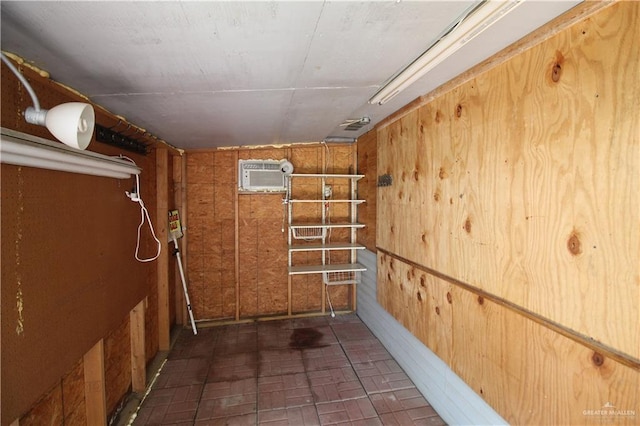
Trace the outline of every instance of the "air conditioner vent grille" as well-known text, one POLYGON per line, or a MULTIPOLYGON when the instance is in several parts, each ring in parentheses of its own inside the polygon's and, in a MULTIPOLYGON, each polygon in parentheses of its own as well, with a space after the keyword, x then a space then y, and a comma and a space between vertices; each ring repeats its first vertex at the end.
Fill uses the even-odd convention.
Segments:
POLYGON ((282 160, 239 160, 238 175, 238 187, 240 191, 263 192, 280 192, 286 190, 286 176, 282 169, 282 160))

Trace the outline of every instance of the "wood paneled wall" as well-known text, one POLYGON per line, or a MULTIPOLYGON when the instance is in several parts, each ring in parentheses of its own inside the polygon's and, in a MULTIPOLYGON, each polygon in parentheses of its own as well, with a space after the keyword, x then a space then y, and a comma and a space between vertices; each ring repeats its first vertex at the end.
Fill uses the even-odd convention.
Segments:
POLYGON ((428 98, 421 106, 403 112, 378 129, 378 174, 392 174, 393 186, 378 188, 377 209, 378 287, 380 303, 439 356, 509 422, 517 424, 588 424, 603 420, 589 413, 611 404, 622 413, 607 418, 618 425, 638 422, 640 378, 640 201, 640 44, 640 3, 620 1, 598 11, 528 49, 521 50, 502 63, 428 98))
POLYGON ((358 232, 358 242, 363 245, 372 252, 376 252, 376 242, 377 180, 377 130, 373 129, 357 139, 358 173, 366 175, 358 183, 358 190, 359 198, 367 201, 358 208, 358 221, 366 226, 358 232))
MULTIPOLYGON (((197 320, 236 320, 294 314, 316 313, 322 311, 322 282, 320 275, 292 276, 291 292, 288 286, 287 227, 282 193, 237 193, 238 159, 289 159, 294 165, 296 173, 321 173, 325 166, 330 173, 353 173, 356 164, 355 145, 340 145, 301 144, 283 147, 249 149, 245 148, 187 152, 187 201, 187 271, 190 295, 197 320)), ((348 309, 351 305, 351 293, 347 286, 337 286, 331 289, 332 302, 337 309, 348 309)), ((304 192, 317 196, 319 189, 316 182, 305 185, 296 185, 292 190, 295 196, 304 192)), ((320 258, 315 255, 300 253, 293 258, 297 264, 320 263, 320 258)), ((316 206, 309 211, 296 211, 296 218, 318 214, 316 206)), ((341 187, 336 181, 333 191, 345 191, 348 186, 341 187)), ((334 217, 345 216, 347 212, 336 211, 334 217)))
MULTIPOLYGON (((143 300, 147 300, 145 344, 147 359, 152 359, 158 350, 158 318, 157 274, 153 263, 143 264, 135 261, 136 231, 140 218, 140 208, 127 199, 123 192, 132 188, 134 180, 122 180, 2 164, 2 413, 1 424, 8 424, 20 418, 20 424, 82 424, 87 422, 83 357, 99 340, 104 342, 104 385, 107 413, 112 413, 129 390, 131 382, 131 365, 129 312, 143 300)), ((53 140, 46 128, 25 123, 22 113, 31 103, 31 99, 11 71, 2 64, 2 127, 53 140)), ((141 181, 143 198, 156 227, 166 220, 166 213, 158 214, 156 204, 155 146, 168 148, 154 139, 140 135, 152 151, 146 156, 131 153, 93 141, 88 150, 108 155, 124 154, 134 159, 143 170, 141 181)), ((24 66, 19 67, 30 82, 44 108, 71 101, 87 101, 79 95, 24 66)), ((96 122, 106 127, 118 126, 126 128, 118 118, 96 106, 96 122)), ((144 230, 139 253, 145 257, 155 253, 155 242, 144 230)))

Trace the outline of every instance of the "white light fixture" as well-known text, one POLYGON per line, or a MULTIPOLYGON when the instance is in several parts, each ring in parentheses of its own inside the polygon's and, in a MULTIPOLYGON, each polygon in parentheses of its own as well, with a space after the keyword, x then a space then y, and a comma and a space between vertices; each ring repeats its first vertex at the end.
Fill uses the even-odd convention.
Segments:
POLYGON ((331 136, 327 136, 323 141, 323 142, 328 143, 355 143, 357 138, 351 137, 331 136))
POLYGON ((387 102, 422 77, 428 72, 471 40, 516 8, 523 0, 511 0, 507 1, 485 0, 466 15, 451 29, 444 34, 419 57, 382 88, 369 100, 370 104, 382 105, 387 102))
POLYGON ((25 120, 29 123, 47 127, 47 128, 58 140, 71 147, 82 150, 86 149, 90 142, 93 134, 95 119, 93 107, 88 103, 73 102, 62 104, 47 110, 40 108, 40 104, 34 91, 26 79, 14 66, 4 53, 0 52, 1 59, 16 76, 25 87, 32 99, 34 105, 26 109, 24 113, 25 120))
POLYGON ((1 131, 0 148, 0 162, 7 164, 48 169, 76 173, 124 179, 140 174, 141 169, 127 161, 88 151, 81 151, 45 139, 0 127, 1 131))

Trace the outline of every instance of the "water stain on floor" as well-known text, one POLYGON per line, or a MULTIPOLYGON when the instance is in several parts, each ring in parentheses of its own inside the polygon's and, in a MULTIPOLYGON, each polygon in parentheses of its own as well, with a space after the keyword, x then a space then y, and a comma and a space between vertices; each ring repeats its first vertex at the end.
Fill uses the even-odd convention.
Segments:
POLYGON ((289 346, 295 349, 299 349, 318 348, 325 347, 328 345, 323 345, 319 344, 319 343, 323 336, 323 333, 314 328, 297 328, 299 329, 294 329, 291 335, 290 340, 289 346))

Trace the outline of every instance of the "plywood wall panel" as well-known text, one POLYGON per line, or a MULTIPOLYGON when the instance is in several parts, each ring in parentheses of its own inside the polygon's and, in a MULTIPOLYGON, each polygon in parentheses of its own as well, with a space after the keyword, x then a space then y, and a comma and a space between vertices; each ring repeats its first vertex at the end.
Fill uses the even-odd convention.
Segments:
POLYGON ((104 353, 105 385, 106 407, 107 413, 112 413, 117 408, 118 404, 127 393, 131 384, 131 361, 130 326, 129 315, 127 315, 118 328, 112 331, 104 340, 104 353))
POLYGON ((219 182, 217 180, 214 189, 214 193, 215 207, 213 212, 215 220, 220 221, 234 219, 235 215, 234 207, 235 197, 235 189, 233 185, 225 182, 219 182))
POLYGON ((216 184, 220 185, 223 184, 237 184, 237 176, 235 172, 235 165, 237 162, 237 151, 233 150, 234 151, 217 151, 214 153, 215 179, 216 184))
POLYGON ((363 174, 366 176, 358 181, 358 198, 366 200, 364 204, 359 205, 358 210, 358 222, 366 224, 365 228, 358 230, 358 242, 364 245, 369 250, 375 252, 376 248, 376 225, 377 171, 377 130, 367 132, 357 140, 357 169, 358 174, 363 174))
POLYGON ((446 362, 451 362, 452 334, 452 307, 450 301, 451 285, 423 271, 392 258, 382 253, 378 253, 378 286, 380 290, 377 295, 379 303, 405 327, 409 330, 438 356, 446 362))
POLYGON ((312 146, 310 147, 297 147, 291 150, 290 160, 294 166, 294 173, 323 173, 323 151, 325 148, 321 146, 312 146))
POLYGON ((288 148, 265 148, 263 149, 242 149, 238 150, 238 159, 246 160, 251 159, 263 159, 280 160, 288 157, 288 148))
POLYGON ((83 359, 80 359, 68 373, 62 378, 62 398, 64 403, 63 412, 65 424, 79 424, 86 423, 86 413, 84 403, 84 368, 83 359))
POLYGON ((288 300, 287 279, 288 275, 286 234, 281 233, 282 219, 270 219, 266 217, 258 217, 259 225, 258 248, 258 308, 260 313, 271 314, 286 314, 288 300))
POLYGON ((327 298, 328 296, 326 307, 327 311, 329 311, 329 303, 328 305, 329 297, 335 311, 346 310, 351 310, 353 305, 352 304, 351 294, 352 294, 352 285, 334 285, 327 287, 327 298))
POLYGON ((342 144, 328 144, 328 151, 325 155, 326 169, 326 173, 349 174, 354 173, 354 156, 356 152, 355 145, 349 144, 346 145, 342 144))
MULTIPOLYGON (((566 338, 505 308, 454 286, 452 293, 452 302, 454 306, 453 353, 453 368, 469 383, 475 383, 474 389, 511 423, 528 424, 595 424, 600 420, 593 420, 584 412, 600 410, 608 403, 623 411, 633 410, 637 403, 640 374, 636 371, 597 354, 592 350, 566 338)), ((615 415, 611 417, 614 424, 633 424, 638 420, 630 416, 615 415)))
POLYGON ((19 425, 24 426, 39 426, 45 424, 56 426, 60 426, 64 425, 63 411, 62 390, 58 384, 48 392, 44 394, 42 398, 36 402, 29 412, 20 418, 19 425))
POLYGON ((640 50, 634 41, 640 37, 638 3, 621 2, 614 5, 438 97, 383 128, 378 132, 378 174, 390 173, 394 179, 392 187, 378 188, 378 245, 384 249, 503 298, 638 359, 640 355, 640 335, 624 324, 637 323, 638 305, 619 301, 640 299, 637 260, 640 256, 639 201, 640 124, 637 118, 640 81, 627 76, 639 74, 640 50))
MULTIPOLYGON (((220 150, 208 152, 200 151, 187 153, 187 170, 189 255, 188 274, 194 277, 192 284, 195 293, 194 310, 209 319, 228 318, 235 314, 235 299, 239 300, 239 315, 241 319, 263 316, 288 314, 290 302, 293 312, 319 312, 322 308, 322 277, 292 277, 291 301, 289 301, 286 217, 283 193, 237 193, 237 172, 235 165, 238 159, 277 159, 288 158, 293 162, 296 173, 320 173, 325 160, 332 164, 333 172, 347 173, 355 168, 355 145, 330 145, 326 147, 318 144, 275 148, 220 150), (235 263, 236 244, 239 256, 238 271, 238 289, 236 292, 235 263), (237 237, 235 231, 236 203, 238 208, 237 237)), ((321 186, 318 180, 296 180, 292 188, 292 198, 319 198, 321 186)), ((297 220, 320 222, 323 206, 316 204, 295 204, 293 208, 297 220)), ((336 197, 348 198, 349 187, 343 180, 330 181, 336 197)), ((336 289, 335 302, 341 306, 350 306, 350 296, 346 290, 336 289)), ((331 210, 332 221, 347 218, 347 206, 334 206, 331 210)), ((296 262, 322 262, 318 253, 312 256, 297 257, 296 262)), ((348 261, 347 253, 334 253, 335 260, 348 261)), ((349 236, 344 231, 335 231, 335 239, 349 236)))
POLYGON ((235 313, 235 298, 229 298, 229 288, 235 289, 235 172, 236 152, 213 151, 188 153, 187 172, 188 179, 187 188, 188 216, 188 248, 189 260, 187 270, 193 289, 192 303, 195 317, 200 320, 228 318, 235 313))
POLYGON ((214 166, 214 154, 209 152, 190 154, 186 155, 188 180, 189 184, 196 184, 201 183, 206 184, 210 184, 214 182, 215 167, 214 166))
POLYGON ((611 424, 634 424, 638 419, 627 412, 637 411, 640 372, 618 363, 523 316, 506 307, 432 275, 428 272, 378 251, 378 286, 381 290, 378 296, 381 305, 453 369, 468 384, 511 424, 599 424, 605 417, 611 424), (616 410, 627 413, 608 416, 594 416, 592 412, 603 409, 606 404, 614 405, 616 410))
MULTIPOLYGON (((291 277, 292 281, 292 297, 291 295, 292 313, 297 313, 318 312, 322 306, 322 279, 321 275, 295 275, 291 277)), ((306 260, 306 264, 311 264, 313 261, 306 260)))
POLYGON ((239 308, 241 317, 251 317, 258 315, 258 220, 249 218, 248 210, 243 209, 243 206, 250 209, 250 203, 248 199, 246 203, 239 202, 240 219, 239 223, 239 299, 240 303, 239 308), (243 212, 247 212, 246 216, 243 212))

